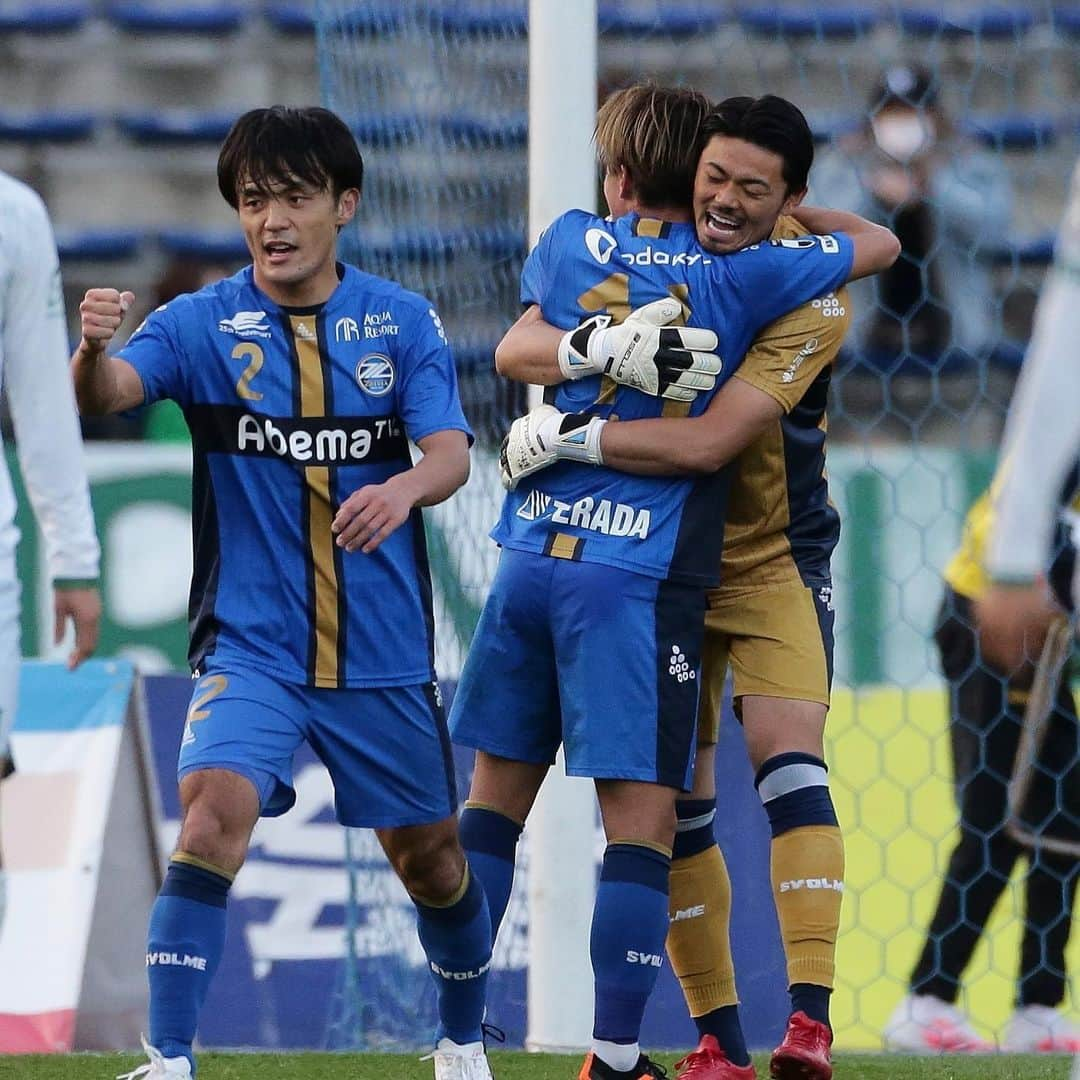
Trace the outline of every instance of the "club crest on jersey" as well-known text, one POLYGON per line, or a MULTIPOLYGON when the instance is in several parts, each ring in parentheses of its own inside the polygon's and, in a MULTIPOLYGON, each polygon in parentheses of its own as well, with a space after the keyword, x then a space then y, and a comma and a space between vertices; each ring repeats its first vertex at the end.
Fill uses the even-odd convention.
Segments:
POLYGON ((261 311, 239 311, 233 317, 220 320, 218 326, 220 332, 231 334, 242 337, 253 337, 270 338, 271 334, 269 324, 265 322, 267 312, 261 311))
POLYGON ((374 396, 383 396, 390 392, 395 382, 395 374, 393 365, 389 357, 383 354, 374 353, 364 356, 358 363, 356 369, 356 380, 361 389, 374 396))

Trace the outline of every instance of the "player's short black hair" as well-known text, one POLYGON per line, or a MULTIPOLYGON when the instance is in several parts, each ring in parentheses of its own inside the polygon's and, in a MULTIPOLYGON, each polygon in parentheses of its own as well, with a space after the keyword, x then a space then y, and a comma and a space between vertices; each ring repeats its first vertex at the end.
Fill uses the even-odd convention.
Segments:
POLYGON ((813 136, 805 116, 796 105, 784 98, 770 94, 759 97, 737 96, 722 100, 702 123, 700 146, 702 150, 713 136, 720 135, 737 138, 777 154, 783 160, 782 175, 789 194, 805 190, 814 154, 813 136))
POLYGON ((251 182, 262 191, 269 191, 273 185, 298 180, 321 190, 328 190, 336 197, 348 189, 362 190, 363 160, 355 139, 347 126, 335 113, 319 106, 297 108, 276 105, 248 111, 238 118, 226 137, 219 154, 217 170, 219 190, 229 204, 237 210, 241 183, 251 182))

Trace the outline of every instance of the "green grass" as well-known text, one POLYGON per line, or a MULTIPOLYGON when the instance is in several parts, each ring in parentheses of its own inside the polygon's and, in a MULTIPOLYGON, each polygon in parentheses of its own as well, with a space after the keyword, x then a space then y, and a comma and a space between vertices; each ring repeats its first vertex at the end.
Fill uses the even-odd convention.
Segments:
MULTIPOLYGON (((206 1053, 200 1056, 199 1080, 385 1080, 432 1080, 432 1064, 407 1055, 353 1054, 232 1054, 206 1053)), ((1005 1056, 920 1058, 891 1055, 837 1054, 834 1080, 1068 1080, 1069 1060, 1063 1057, 1005 1056)), ((141 1059, 128 1055, 0 1056, 0 1077, 4 1080, 107 1080, 133 1068, 141 1059)), ((581 1058, 494 1051, 490 1056, 496 1080, 575 1080, 581 1058)), ((767 1058, 759 1055, 756 1060, 759 1076, 767 1076, 767 1058)), ((660 1059, 674 1077, 674 1056, 661 1054, 660 1059)))

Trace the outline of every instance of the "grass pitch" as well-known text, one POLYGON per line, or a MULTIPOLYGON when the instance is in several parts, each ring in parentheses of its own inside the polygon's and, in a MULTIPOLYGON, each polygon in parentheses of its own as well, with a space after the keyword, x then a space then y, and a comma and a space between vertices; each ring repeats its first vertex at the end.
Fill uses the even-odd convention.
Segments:
MULTIPOLYGON (((199 1080, 432 1080, 432 1064, 410 1055, 357 1054, 239 1054, 203 1053, 199 1060, 199 1080)), ((834 1080, 1068 1080, 1071 1061, 1064 1056, 949 1056, 926 1058, 900 1056, 837 1054, 834 1080)), ((108 1080, 132 1069, 144 1059, 131 1055, 106 1054, 59 1056, 0 1056, 0 1077, 4 1080, 108 1080)), ((494 1051, 490 1057, 496 1080, 576 1080, 581 1058, 494 1051)), ((754 1060, 760 1077, 767 1076, 767 1056, 757 1055, 754 1060)), ((675 1055, 657 1055, 673 1079, 675 1055)))

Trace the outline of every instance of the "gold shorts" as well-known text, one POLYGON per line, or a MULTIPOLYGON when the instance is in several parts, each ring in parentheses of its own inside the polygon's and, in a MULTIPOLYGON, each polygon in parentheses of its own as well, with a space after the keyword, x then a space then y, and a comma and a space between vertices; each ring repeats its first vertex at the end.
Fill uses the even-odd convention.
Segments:
POLYGON ((831 583, 825 580, 809 588, 797 580, 786 584, 717 587, 708 592, 698 724, 698 745, 714 745, 717 740, 725 678, 729 664, 733 675, 733 699, 754 695, 816 702, 829 707, 832 671, 834 618, 831 583))

